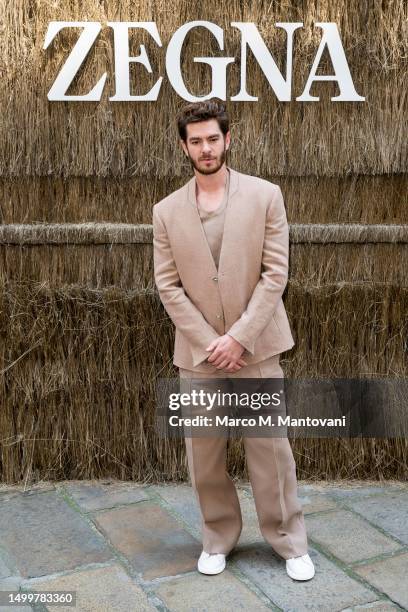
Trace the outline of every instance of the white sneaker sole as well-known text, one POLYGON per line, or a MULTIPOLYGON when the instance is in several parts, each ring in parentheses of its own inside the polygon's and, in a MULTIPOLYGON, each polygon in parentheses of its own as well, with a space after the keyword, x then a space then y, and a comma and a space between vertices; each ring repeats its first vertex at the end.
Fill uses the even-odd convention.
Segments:
POLYGON ((293 573, 290 569, 286 569, 288 576, 294 580, 301 581, 305 581, 310 580, 314 577, 315 573, 315 571, 313 568, 312 574, 306 577, 302 576, 298 574, 293 573))
POLYGON ((200 573, 207 575, 215 575, 220 573, 225 570, 226 564, 225 562, 222 566, 213 570, 208 569, 208 570, 203 568, 199 563, 197 566, 197 568, 200 573))

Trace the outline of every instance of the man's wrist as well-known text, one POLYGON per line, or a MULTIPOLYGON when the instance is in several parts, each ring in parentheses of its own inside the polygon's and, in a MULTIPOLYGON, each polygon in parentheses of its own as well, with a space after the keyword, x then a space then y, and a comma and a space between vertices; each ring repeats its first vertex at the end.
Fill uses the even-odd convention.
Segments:
POLYGON ((228 335, 232 338, 241 346, 243 350, 246 350, 251 353, 253 352, 243 343, 241 339, 239 339, 229 332, 227 332, 227 336, 228 335))

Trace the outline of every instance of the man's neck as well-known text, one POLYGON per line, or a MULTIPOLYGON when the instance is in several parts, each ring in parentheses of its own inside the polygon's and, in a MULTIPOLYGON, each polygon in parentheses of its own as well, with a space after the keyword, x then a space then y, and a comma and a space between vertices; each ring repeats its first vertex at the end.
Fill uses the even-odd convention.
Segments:
POLYGON ((198 193, 202 192, 207 193, 215 193, 218 191, 222 190, 225 186, 228 170, 224 161, 224 163, 220 169, 215 173, 207 175, 200 173, 195 170, 194 171, 196 179, 197 189, 198 193))

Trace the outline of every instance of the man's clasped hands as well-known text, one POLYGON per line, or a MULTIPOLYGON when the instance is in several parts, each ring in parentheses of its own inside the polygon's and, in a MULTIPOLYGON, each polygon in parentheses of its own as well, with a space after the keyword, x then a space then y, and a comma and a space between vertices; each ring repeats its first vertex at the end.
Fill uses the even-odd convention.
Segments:
POLYGON ((207 359, 208 362, 217 367, 217 368, 226 372, 236 372, 248 364, 241 357, 245 349, 240 343, 231 336, 227 334, 225 334, 212 341, 206 349, 207 351, 211 351, 211 355, 207 359))

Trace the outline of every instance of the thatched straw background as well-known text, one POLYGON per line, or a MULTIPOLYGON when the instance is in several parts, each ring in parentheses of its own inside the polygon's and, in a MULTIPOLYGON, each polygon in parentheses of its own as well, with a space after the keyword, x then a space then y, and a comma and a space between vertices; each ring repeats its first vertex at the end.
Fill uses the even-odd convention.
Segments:
MULTIPOLYGON (((178 375, 172 366, 173 328, 154 290, 139 284, 149 275, 135 274, 128 262, 135 259, 135 267, 144 260, 137 255, 140 243, 132 253, 123 251, 126 245, 109 247, 24 245, 2 247, 2 269, 7 271, 1 280, 0 303, 0 383, 1 479, 9 482, 47 478, 95 478, 108 475, 139 480, 187 478, 183 446, 177 442, 158 439, 154 423, 155 403, 154 399, 155 377, 178 375), (103 259, 98 248, 105 249, 103 259), (122 269, 120 259, 128 263, 122 269)), ((341 253, 346 245, 311 245, 294 243, 291 250, 302 249, 291 261, 309 261, 308 249, 329 249, 307 266, 299 264, 298 274, 291 275, 285 299, 297 346, 284 357, 283 366, 287 376, 407 377, 408 287, 399 283, 398 250, 406 256, 407 244, 352 245, 373 251, 359 268, 367 275, 357 281, 334 280, 341 269, 341 253), (383 247, 393 248, 391 268, 396 279, 380 281, 380 269, 385 279, 388 261, 384 257, 383 247), (334 260, 332 254, 341 248, 334 260)), ((332 440, 297 440, 293 443, 300 477, 406 478, 408 444, 403 440, 332 440)), ((246 476, 242 447, 233 440, 229 460, 232 474, 246 476)), ((348 262, 352 266, 354 256, 348 252, 348 262)))
MULTIPOLYGON (((191 177, 191 171, 186 171, 183 176, 160 178, 122 178, 78 177, 62 178, 58 176, 46 177, 36 177, 0 178, 0 223, 31 223, 40 221, 49 223, 96 222, 129 223, 151 223, 151 211, 153 204, 180 187, 191 177)), ((343 176, 327 178, 310 176, 292 177, 274 175, 264 177, 280 185, 284 196, 288 217, 292 223, 376 223, 397 224, 408 223, 408 191, 406 174, 376 176, 360 175, 343 176)), ((231 165, 244 172, 249 172, 247 158, 242 159, 231 165)), ((236 128, 236 137, 240 132, 240 128, 236 128)))
MULTIPOLYGON (((236 57, 228 72, 228 98, 239 91, 240 58, 240 33, 229 25, 233 21, 254 22, 282 72, 285 66, 286 33, 273 25, 280 21, 302 21, 305 27, 296 32, 293 66, 293 93, 291 102, 280 103, 249 52, 247 90, 260 98, 258 102, 230 104, 235 137, 231 158, 232 164, 251 174, 297 176, 307 175, 324 176, 397 173, 407 171, 407 110, 406 73, 408 52, 407 7, 405 0, 360 2, 354 0, 308 1, 299 4, 286 0, 270 1, 232 0, 227 5, 210 0, 197 3, 178 0, 171 4, 158 0, 147 3, 130 0, 109 0, 105 3, 71 0, 55 3, 44 0, 18 0, 0 4, 0 22, 2 26, 2 83, 0 102, 3 114, 0 130, 0 174, 4 176, 38 175, 112 177, 129 176, 159 178, 184 175, 188 169, 175 138, 173 115, 183 101, 176 96, 165 74, 165 51, 172 34, 185 22, 199 19, 212 21, 224 29, 224 51, 220 52, 212 35, 202 28, 192 32, 185 42, 182 62, 186 85, 196 96, 209 92, 210 67, 193 62, 193 57, 211 55, 236 57), (79 34, 78 30, 64 29, 46 50, 42 49, 48 23, 55 20, 72 21, 78 20, 99 21, 104 26, 83 68, 67 93, 86 94, 105 71, 108 75, 102 101, 98 103, 62 102, 49 104, 46 95, 79 34), (113 103, 108 98, 114 94, 113 67, 113 31, 105 26, 107 21, 156 21, 163 47, 159 48, 146 33, 131 33, 130 52, 137 56, 140 44, 145 44, 154 71, 151 75, 141 66, 132 69, 132 93, 142 94, 150 90, 161 74, 165 76, 157 102, 113 103), (366 102, 333 103, 330 98, 338 93, 338 86, 331 82, 316 82, 310 92, 321 97, 320 102, 300 103, 294 99, 302 93, 321 38, 321 30, 313 25, 320 21, 337 22, 357 93, 366 97, 366 102)), ((325 51, 319 74, 332 74, 331 60, 325 51)), ((142 189, 140 201, 147 201, 142 189)))
MULTIPOLYGON (((286 50, 285 33, 273 25, 279 21, 304 21, 304 28, 295 33, 292 102, 279 103, 249 52, 247 90, 260 101, 251 103, 228 103, 233 125, 230 166, 281 185, 290 224, 290 280, 284 298, 297 344, 283 357, 286 376, 407 377, 408 287, 407 91, 408 7, 405 1, 359 3, 354 0, 257 2, 232 0, 227 8, 220 2, 151 2, 18 0, 0 3, 0 109, 0 479, 6 481, 113 476, 148 481, 187 478, 184 446, 176 441, 157 439, 155 423, 155 377, 177 375, 172 365, 174 330, 156 294, 152 273, 151 210, 154 203, 183 184, 192 176, 177 141, 173 115, 184 102, 174 93, 165 74, 165 49, 172 34, 184 22, 207 18, 224 28, 224 51, 220 53, 210 35, 201 28, 187 37, 182 58, 186 86, 199 96, 209 91, 209 67, 192 62, 193 56, 236 56, 236 63, 228 68, 228 98, 239 91, 240 38, 230 21, 255 22, 282 72, 286 50), (80 32, 65 29, 45 52, 42 47, 49 21, 99 20, 104 27, 84 66, 67 93, 87 93, 104 71, 109 74, 101 103, 49 103, 46 95, 80 32), (130 53, 137 56, 141 42, 145 45, 154 71, 151 75, 139 66, 132 66, 132 94, 148 92, 160 75, 165 76, 157 103, 112 103, 108 99, 114 92, 112 31, 105 26, 107 21, 156 21, 163 45, 159 50, 145 33, 131 34, 130 53), (329 99, 339 91, 334 83, 316 83, 310 93, 321 96, 318 103, 298 103, 294 98, 302 93, 322 33, 313 24, 319 21, 337 22, 357 92, 367 97, 365 103, 337 103, 329 99)), ((403 440, 294 440, 299 478, 407 478, 407 442, 403 440)), ((238 441, 230 442, 229 467, 233 475, 246 476, 243 449, 238 441)), ((333 73, 327 54, 319 72, 333 73)))
MULTIPOLYGON (((54 286, 61 284, 77 284, 96 289, 113 286, 123 289, 154 289, 152 243, 152 225, 93 223, 69 224, 37 224, 12 224, 0 225, 0 278, 2 282, 12 281, 28 283, 32 281, 50 283, 54 286)), ((335 282, 374 283, 384 283, 406 286, 408 263, 408 226, 393 225, 324 224, 320 225, 290 224, 290 278, 305 287, 322 285, 335 282)))
MULTIPOLYGON (((156 292, 113 288, 97 290, 76 286, 53 287, 48 283, 5 282, 0 297, 1 360, 4 368, 1 379, 2 409, 0 413, 2 480, 13 481, 28 478, 91 478, 109 475, 140 480, 186 478, 185 466, 181 460, 183 448, 177 441, 158 439, 154 422, 155 405, 154 400, 155 376, 177 375, 172 366, 173 328, 163 311, 156 292)), ((406 346, 408 322, 400 323, 408 307, 408 288, 377 284, 336 283, 306 288, 291 281, 286 296, 286 303, 297 342, 296 351, 290 352, 283 364, 287 376, 346 376, 407 377, 406 346)), ((389 440, 338 441, 333 440, 297 440, 294 444, 301 477, 406 477, 407 441, 389 440)), ((235 440, 230 460, 232 469, 242 476, 244 467, 242 449, 235 440)))

